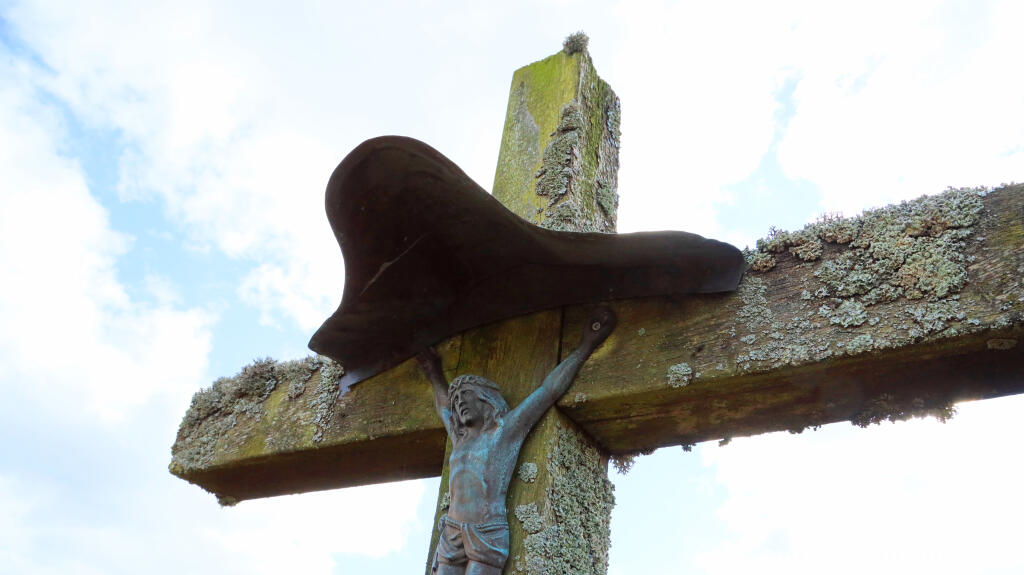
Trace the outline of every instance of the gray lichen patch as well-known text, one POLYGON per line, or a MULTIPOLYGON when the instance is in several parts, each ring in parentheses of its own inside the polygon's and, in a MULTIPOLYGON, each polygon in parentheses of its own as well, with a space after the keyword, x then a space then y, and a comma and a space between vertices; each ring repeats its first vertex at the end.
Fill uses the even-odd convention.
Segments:
POLYGON ((514 514, 519 521, 523 524, 523 529, 530 534, 535 534, 540 532, 544 527, 544 523, 540 516, 536 502, 531 504, 517 505, 514 510, 514 514))
MULTIPOLYGON (((737 310, 734 335, 745 345, 735 359, 741 371, 772 369, 906 345, 927 336, 950 336, 985 328, 983 320, 969 317, 958 297, 968 280, 969 248, 983 241, 976 232, 983 208, 980 189, 951 189, 941 194, 871 211, 853 219, 829 215, 795 233, 772 229, 768 237, 757 243, 757 249, 744 254, 754 271, 766 272, 785 262, 786 278, 770 274, 747 274, 738 289, 741 307, 737 310), (769 286, 799 295, 782 301, 766 296, 769 286)), ((1001 320, 989 317, 992 326, 1001 320)))
POLYGON ((949 326, 949 322, 956 320, 962 320, 966 319, 966 313, 962 310, 958 299, 952 298, 946 301, 904 306, 904 312, 915 322, 916 326, 911 328, 911 335, 917 337, 944 330, 949 326))
POLYGON ((578 53, 587 51, 589 41, 589 37, 582 31, 578 31, 566 37, 563 43, 563 49, 566 54, 571 55, 578 53))
POLYGON ((597 214, 601 229, 597 231, 614 232, 616 228, 619 197, 617 190, 619 161, 621 105, 620 100, 608 86, 602 82, 602 90, 599 95, 585 89, 584 94, 588 100, 599 99, 604 118, 604 124, 596 145, 597 162, 595 180, 595 200, 602 213, 597 214))
POLYGON ((580 574, 603 575, 607 572, 608 551, 610 543, 610 514, 614 503, 613 486, 606 476, 604 460, 600 452, 583 437, 559 424, 556 437, 550 439, 546 467, 552 480, 548 495, 546 509, 540 509, 533 504, 517 506, 514 514, 521 521, 527 534, 523 543, 524 553, 513 565, 513 570, 534 574, 580 574))
POLYGON ((859 326, 867 321, 867 315, 863 304, 855 300, 847 300, 842 302, 830 317, 830 323, 840 325, 844 327, 859 326))
POLYGON ((867 402, 864 409, 851 419, 851 423, 860 427, 867 427, 873 424, 879 424, 884 421, 896 422, 916 418, 933 417, 943 423, 952 418, 956 413, 956 407, 946 401, 929 402, 922 398, 913 398, 908 401, 899 399, 890 394, 882 394, 867 402))
POLYGON ((524 483, 533 483, 537 478, 539 469, 536 463, 530 462, 526 462, 521 464, 518 470, 518 476, 524 483))
POLYGON ((852 339, 845 345, 846 351, 849 355, 857 355, 874 349, 875 345, 875 340, 871 334, 859 334, 852 339))
POLYGON ((572 186, 576 181, 580 170, 581 156, 580 147, 585 120, 579 102, 574 99, 563 106, 559 123, 543 153, 541 169, 536 173, 536 194, 549 197, 549 206, 553 205, 563 196, 569 193, 572 186))
POLYGON ((218 379, 209 387, 194 394, 191 404, 182 422, 182 429, 191 429, 212 415, 222 412, 232 413, 241 411, 259 416, 258 404, 277 386, 276 364, 272 359, 264 358, 255 360, 233 377, 223 377, 218 379))
POLYGON ((630 453, 614 455, 610 457, 610 462, 619 475, 627 475, 634 465, 638 457, 652 454, 655 449, 645 449, 630 453))
POLYGON ((597 183, 596 195, 596 199, 598 206, 605 216, 613 217, 617 214, 618 201, 618 197, 613 187, 606 181, 599 179, 597 183))
POLYGON ((693 370, 689 364, 684 362, 672 365, 668 369, 666 377, 669 386, 677 388, 687 386, 693 378, 693 370))
POLYGON ((630 471, 635 463, 635 456, 631 454, 625 455, 618 455, 610 457, 610 462, 619 475, 626 475, 630 471))
POLYGON ((313 411, 314 415, 313 420, 315 431, 312 439, 314 443, 322 441, 325 429, 333 417, 337 402, 340 378, 344 375, 344 370, 341 365, 327 358, 323 358, 323 364, 320 371, 320 380, 317 386, 314 396, 310 401, 309 406, 313 411))
MULTIPOLYGON (((729 304, 729 316, 718 329, 726 348, 726 377, 803 377, 823 391, 820 401, 821 417, 800 412, 793 421, 813 423, 848 418, 858 425, 925 415, 943 420, 952 415, 952 402, 977 395, 963 391, 956 374, 972 371, 974 362, 1007 362, 986 342, 997 338, 1015 340, 1024 321, 1024 260, 1020 257, 1024 226, 1020 208, 1024 185, 995 190, 952 189, 938 195, 870 211, 855 219, 830 216, 795 233, 775 231, 746 256, 748 260, 773 258, 775 267, 763 273, 748 272, 729 304), (819 259, 809 259, 796 252, 814 243, 815 238, 823 246, 819 259), (909 362, 918 362, 936 373, 925 382, 909 362), (846 400, 836 399, 850 392, 846 400)), ((688 357, 696 370, 706 370, 717 357, 688 357)), ((998 393, 994 385, 976 392, 982 396, 998 393)))
POLYGON ((305 391, 305 385, 317 371, 329 374, 341 371, 340 366, 329 359, 316 356, 310 356, 306 358, 282 362, 277 362, 269 358, 255 360, 252 364, 245 366, 236 376, 219 378, 211 386, 196 393, 178 431, 170 467, 173 472, 185 473, 206 467, 212 462, 218 441, 237 425, 240 417, 259 421, 265 414, 264 402, 278 386, 286 386, 289 400, 297 400, 305 391))
POLYGON ((793 233, 772 229, 768 238, 758 241, 757 250, 759 254, 778 254, 788 250, 802 260, 814 261, 821 256, 820 242, 849 245, 850 249, 822 264, 814 273, 826 289, 824 297, 856 297, 866 304, 894 301, 898 298, 937 300, 959 292, 967 279, 966 260, 963 254, 966 240, 972 236, 971 228, 978 222, 983 205, 977 189, 961 188, 880 209, 870 210, 856 218, 829 217, 793 233))
POLYGON ((744 254, 747 262, 751 269, 755 271, 763 272, 771 270, 776 266, 777 262, 773 255, 771 253, 757 252, 747 250, 744 254))
POLYGON ((541 227, 561 231, 592 232, 615 232, 618 203, 618 159, 621 109, 619 100, 609 86, 598 77, 588 54, 584 50, 579 60, 580 79, 576 96, 562 106, 558 123, 543 152, 540 167, 536 173, 535 194, 547 198, 547 205, 539 210, 535 220, 541 227))
POLYGON ((823 244, 816 236, 810 235, 798 235, 790 248, 790 252, 802 260, 807 261, 814 261, 819 259, 823 252, 823 244))
POLYGON ((768 237, 757 242, 757 249, 756 255, 780 254, 788 249, 792 253, 802 260, 811 261, 819 259, 823 251, 823 247, 817 233, 806 229, 802 231, 792 233, 772 227, 768 237))
POLYGON ((767 287, 760 279, 754 276, 745 276, 738 289, 738 294, 743 304, 737 314, 738 323, 751 332, 755 331, 764 326, 770 325, 774 320, 773 313, 769 307, 766 295, 767 287))

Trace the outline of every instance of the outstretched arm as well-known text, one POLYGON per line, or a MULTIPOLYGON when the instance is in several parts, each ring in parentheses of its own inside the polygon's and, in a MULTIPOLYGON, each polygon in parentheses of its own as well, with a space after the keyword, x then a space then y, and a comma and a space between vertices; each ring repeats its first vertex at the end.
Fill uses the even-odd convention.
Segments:
POLYGON ((432 384, 434 395, 435 408, 447 431, 451 434, 449 427, 450 421, 450 405, 448 391, 448 384, 444 378, 440 356, 432 346, 417 355, 417 362, 421 370, 425 374, 432 384))
POLYGON ((546 410, 552 405, 567 391, 582 365, 613 330, 617 322, 615 314, 607 307, 598 307, 585 326, 579 346, 563 360, 544 380, 540 387, 533 392, 519 405, 506 416, 506 423, 513 439, 521 440, 537 422, 546 410))

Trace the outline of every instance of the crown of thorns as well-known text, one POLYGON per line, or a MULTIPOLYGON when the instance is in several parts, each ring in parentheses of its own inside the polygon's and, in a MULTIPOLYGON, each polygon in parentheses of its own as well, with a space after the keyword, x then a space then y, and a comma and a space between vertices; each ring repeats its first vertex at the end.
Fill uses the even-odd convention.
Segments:
POLYGON ((453 380, 449 386, 449 394, 452 394, 464 385, 469 385, 488 388, 497 392, 501 392, 499 386, 494 382, 481 376, 473 375, 460 375, 453 380))

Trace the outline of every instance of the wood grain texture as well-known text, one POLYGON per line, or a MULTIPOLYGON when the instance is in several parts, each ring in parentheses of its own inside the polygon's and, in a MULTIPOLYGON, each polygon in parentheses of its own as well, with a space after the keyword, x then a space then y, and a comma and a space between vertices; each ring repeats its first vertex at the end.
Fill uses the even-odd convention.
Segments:
MULTIPOLYGON (((819 315, 820 307, 835 301, 803 298, 803 291, 814 292, 820 262, 805 262, 783 253, 774 269, 763 273, 749 272, 737 294, 612 302, 621 320, 617 331, 585 365, 574 385, 558 404, 563 412, 610 453, 627 453, 649 448, 806 427, 888 412, 934 410, 950 403, 1024 392, 1024 185, 990 193, 964 247, 968 275, 961 291, 936 301, 899 299, 866 307, 864 324, 845 327, 819 315), (686 386, 671 386, 669 368, 684 363, 692 369, 686 386), (917 313, 921 306, 933 308, 931 315, 917 313), (874 344, 857 347, 867 335, 874 344)), ((411 361, 360 385, 335 408, 321 442, 313 442, 312 412, 307 401, 287 402, 277 390, 265 401, 267 414, 258 420, 240 413, 230 431, 217 437, 210 461, 189 469, 171 466, 174 473, 215 493, 240 499, 439 475, 446 441, 432 406, 429 388, 411 361)), ((569 308, 562 331, 563 349, 575 344, 586 308, 569 308)), ((481 367, 508 383, 510 404, 520 401, 526 383, 497 365, 481 367)), ((515 356, 500 347, 509 338, 465 335, 475 341, 488 341, 494 358, 515 356)), ((460 365, 462 337, 444 344, 445 366, 460 365)), ((540 333, 517 334, 549 350, 558 346, 540 333)), ((515 320, 481 328, 490 332, 519 324, 515 320)), ((847 247, 827 245, 825 261, 847 247)), ((189 438, 178 437, 174 451, 185 449, 189 438)), ((541 364, 531 377, 541 377, 541 364)))
MULTIPOLYGON (((1024 392, 1024 286, 1024 186, 1012 186, 985 195, 974 225, 959 228, 966 277, 958 291, 913 299, 902 296, 863 306, 867 294, 817 297, 812 294, 827 285, 816 272, 854 248, 843 244, 826 244, 821 259, 806 262, 789 253, 776 254, 777 264, 767 272, 748 271, 738 293, 673 300, 666 298, 613 302, 621 324, 602 350, 584 366, 573 388, 559 403, 564 412, 613 454, 781 430, 795 431, 831 422, 851 420, 864 424, 891 416, 937 413, 952 403, 1024 392)), ((562 346, 574 340, 587 310, 567 309, 562 346)))

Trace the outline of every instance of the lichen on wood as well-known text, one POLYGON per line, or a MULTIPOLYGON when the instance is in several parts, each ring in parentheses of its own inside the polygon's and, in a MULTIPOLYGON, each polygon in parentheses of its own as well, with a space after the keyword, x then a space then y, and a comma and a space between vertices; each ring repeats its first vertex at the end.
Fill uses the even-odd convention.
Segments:
POLYGON ((588 36, 582 31, 578 31, 566 37, 563 43, 563 51, 568 55, 574 54, 587 51, 589 40, 588 36))
POLYGON ((895 422, 916 418, 932 417, 944 424, 956 414, 956 407, 947 401, 929 402, 922 398, 913 398, 908 401, 900 399, 891 394, 886 393, 878 396, 867 402, 864 410, 851 418, 851 423, 859 427, 867 427, 874 424, 879 424, 884 421, 895 422))
MULTIPOLYGON (((610 349, 585 364, 573 392, 587 394, 588 403, 559 402, 568 415, 614 455, 630 453, 641 447, 655 447, 782 430, 800 430, 830 422, 871 420, 880 396, 889 394, 900 415, 950 416, 953 402, 1024 392, 1024 361, 1017 351, 1024 325, 1024 185, 994 189, 956 189, 847 218, 829 215, 797 232, 774 230, 745 255, 752 266, 734 294, 689 297, 684 300, 650 298, 612 304, 620 318, 620 332, 612 335, 610 349), (694 378, 683 387, 684 376, 679 365, 691 370, 694 378)), ((585 318, 585 309, 568 308, 563 345, 571 345, 573 333, 585 318)))
POLYGON ((551 483, 544 501, 521 504, 515 507, 514 514, 526 534, 521 554, 510 561, 508 573, 602 575, 606 574, 610 537, 610 513, 614 503, 614 487, 607 477, 605 456, 575 430, 558 424, 555 433, 547 438, 546 467, 551 483))
POLYGON ((532 483, 537 480, 538 472, 538 467, 536 463, 530 462, 523 462, 518 469, 518 476, 521 481, 528 483, 532 483))
POLYGON ((968 243, 980 241, 975 231, 983 205, 981 198, 988 190, 962 188, 867 212, 855 218, 828 216, 793 233, 773 228, 768 237, 757 242, 757 251, 747 255, 755 275, 745 280, 740 292, 745 304, 736 317, 750 331, 739 338, 751 346, 736 358, 744 370, 820 361, 836 355, 857 355, 877 348, 903 345, 929 334, 942 331, 966 319, 957 296, 968 280, 968 243), (762 287, 756 274, 769 272, 788 251, 793 262, 807 262, 809 273, 801 273, 801 298, 789 304, 785 318, 778 318, 763 297, 756 303, 751 300, 762 287), (868 322, 871 334, 850 331, 868 322), (746 338, 763 335, 758 345, 746 338), (820 329, 829 325, 839 328, 831 331, 820 329))
MULTIPOLYGON (((494 196, 513 212, 537 225, 556 230, 614 232, 618 207, 617 184, 620 109, 618 98, 598 76, 579 36, 567 39, 566 50, 515 72, 494 186, 494 196), (539 146, 528 140, 535 134, 539 146), (534 162, 530 172, 522 169, 534 162)), ((540 574, 576 573, 603 574, 607 570, 608 527, 613 499, 606 475, 607 461, 599 448, 556 410, 550 410, 530 434, 520 453, 519 481, 514 481, 509 489, 510 539, 512 554, 504 573, 522 572, 540 574)), ((466 336, 466 364, 459 369, 495 368, 498 364, 512 366, 519 380, 530 349, 537 344, 538 330, 530 329, 515 340, 517 349, 510 352, 494 342, 501 339, 484 330, 466 336), (473 352, 478 346, 494 356, 488 358, 473 352)), ((504 394, 513 405, 536 387, 544 374, 540 374, 520 386, 510 385, 500 376, 504 394)), ((554 328, 553 364, 533 359, 534 365, 552 370, 557 359, 557 329, 561 327, 560 313, 543 321, 544 329, 554 328)), ((575 393, 570 398, 579 405, 586 404, 587 394, 575 393)))
MULTIPOLYGON (((1024 392, 1022 341, 1024 331, 1024 186, 1016 184, 976 196, 984 204, 975 224, 963 228, 915 227, 926 233, 900 242, 934 241, 950 231, 969 231, 960 254, 967 273, 957 292, 941 297, 934 288, 911 300, 905 293, 894 301, 865 302, 868 292, 839 296, 832 294, 833 278, 814 273, 852 248, 863 223, 856 218, 830 218, 819 237, 824 246, 821 259, 809 262, 785 250, 771 256, 778 259, 775 270, 747 273, 736 294, 634 300, 611 303, 621 321, 615 333, 587 363, 559 406, 564 415, 611 454, 627 454, 642 449, 856 420, 885 392, 912 409, 918 397, 930 408, 961 401, 1024 392), (672 387, 666 377, 670 365, 689 364, 694 378, 686 387, 672 387)), ((444 431, 434 414, 429 389, 411 361, 358 386, 338 403, 318 443, 312 401, 320 384, 319 371, 307 381, 282 377, 276 368, 274 390, 254 409, 268 379, 220 385, 198 396, 173 449, 172 472, 207 489, 240 500, 272 495, 437 475, 444 459, 444 431), (373 467, 336 466, 341 459, 363 460, 373 452, 373 467), (292 472, 299 464, 319 471, 301 476, 292 472), (246 479, 259 472, 260 483, 246 479)), ((543 329, 529 316, 467 334, 481 349, 467 371, 500 369, 495 378, 505 383, 511 373, 489 353, 513 366, 524 362, 508 355, 524 332, 534 335, 529 347, 559 349, 557 329, 543 329)), ((561 349, 573 348, 589 309, 572 305, 564 310, 561 349)), ((447 367, 460 365, 461 336, 439 347, 447 367)), ((547 480, 543 467, 535 484, 514 481, 511 489, 542 488, 547 480)), ((513 404, 526 395, 525 380, 511 387, 513 404)), ((540 462, 544 452, 523 450, 524 458, 540 462)), ((913 213, 917 208, 895 206, 897 213, 913 213)), ((542 371, 555 365, 530 359, 542 371)))
POLYGON ((689 364, 684 362, 670 366, 668 367, 667 378, 668 384, 672 387, 683 387, 689 384, 693 377, 693 371, 689 364))
POLYGON ((617 184, 620 108, 620 101, 607 84, 597 76, 589 55, 584 50, 580 57, 580 79, 577 96, 562 107, 559 123, 543 153, 541 166, 536 175, 536 194, 548 198, 547 206, 540 210, 539 226, 561 231, 594 232, 614 232, 616 228, 618 203, 617 184))
POLYGON ((988 189, 961 188, 880 209, 870 210, 855 218, 827 217, 794 233, 773 229, 767 238, 757 241, 758 254, 781 254, 787 250, 803 261, 817 261, 823 256, 823 242, 839 245, 850 244, 848 249, 822 263, 814 273, 826 291, 815 292, 819 298, 836 297, 856 297, 867 305, 894 301, 899 298, 937 300, 960 291, 966 279, 965 241, 972 237, 972 227, 977 223, 982 204, 980 197, 988 189))
POLYGON ((240 416, 259 421, 265 413, 264 405, 270 394, 281 385, 288 390, 288 397, 293 400, 298 397, 308 381, 319 371, 321 375, 321 382, 331 380, 333 373, 340 377, 341 367, 328 358, 312 355, 305 358, 282 362, 278 362, 270 358, 256 359, 234 376, 219 378, 209 387, 196 392, 180 426, 170 469, 179 473, 192 471, 209 465, 214 457, 217 442, 229 430, 237 425, 240 416))
POLYGON ((562 52, 518 70, 514 75, 493 189, 494 196, 511 210, 532 223, 555 230, 615 232, 618 202, 618 154, 620 131, 621 104, 607 83, 599 78, 586 49, 562 52))

